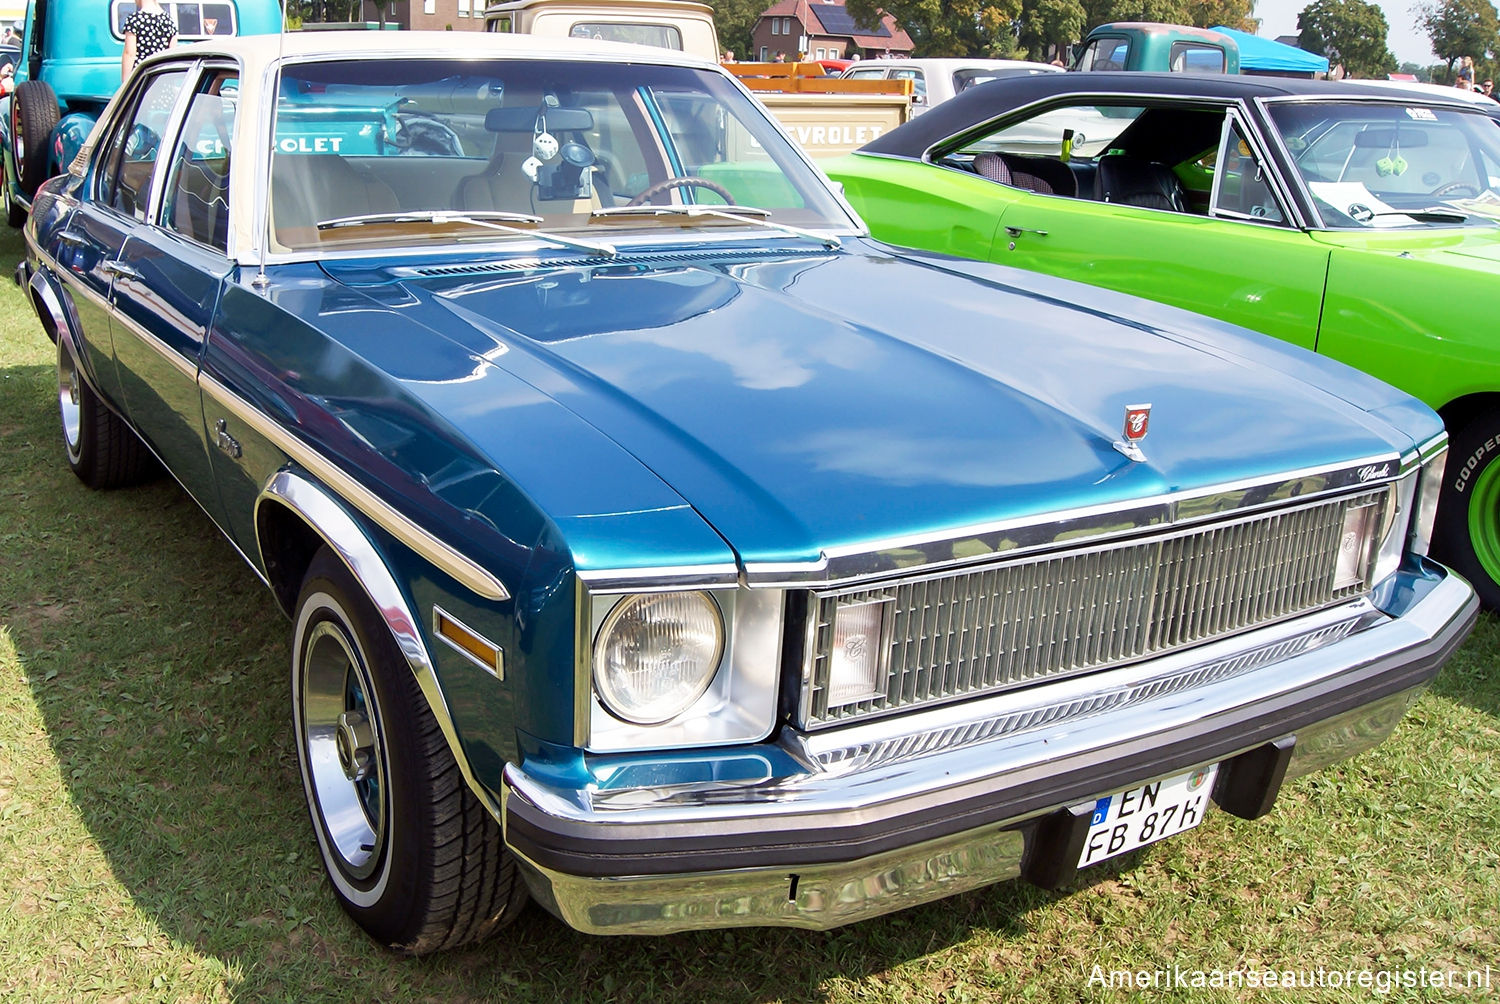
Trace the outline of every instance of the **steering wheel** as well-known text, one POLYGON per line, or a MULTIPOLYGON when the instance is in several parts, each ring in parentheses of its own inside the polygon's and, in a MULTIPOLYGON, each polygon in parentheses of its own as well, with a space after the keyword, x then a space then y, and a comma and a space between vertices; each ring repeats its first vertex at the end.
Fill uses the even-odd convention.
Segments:
POLYGON ((713 192, 723 198, 725 203, 732 206, 736 204, 730 192, 718 183, 696 176, 683 176, 668 178, 650 185, 627 203, 629 207, 639 206, 658 194, 679 187, 701 187, 713 192))
POLYGON ((1453 195, 1459 195, 1470 198, 1477 198, 1480 192, 1477 186, 1462 182, 1450 182, 1433 190, 1430 194, 1435 197, 1443 197, 1453 195))

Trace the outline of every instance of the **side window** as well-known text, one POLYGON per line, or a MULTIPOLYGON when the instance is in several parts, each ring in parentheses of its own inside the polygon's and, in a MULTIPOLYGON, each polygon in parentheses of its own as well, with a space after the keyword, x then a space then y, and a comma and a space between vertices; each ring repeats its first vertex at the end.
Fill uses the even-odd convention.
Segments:
POLYGON ((1226 64, 1224 52, 1216 47, 1186 42, 1174 42, 1170 48, 1169 65, 1171 72, 1201 74, 1219 74, 1225 72, 1226 64))
POLYGON ((1230 114, 1226 119, 1224 134, 1213 169, 1214 175, 1210 215, 1233 218, 1247 218, 1266 222, 1283 223, 1285 218, 1270 187, 1266 172, 1248 140, 1236 115, 1230 114))
POLYGON ((913 95, 916 104, 926 104, 927 89, 924 75, 922 70, 918 69, 900 68, 891 73, 892 79, 911 79, 913 83, 913 95))
POLYGON ((163 222, 165 226, 189 238, 222 251, 227 251, 229 172, 234 119, 238 94, 238 77, 234 71, 221 70, 209 72, 191 98, 170 170, 164 199, 163 222))
POLYGON ((1088 44, 1074 68, 1078 70, 1119 71, 1126 70, 1130 44, 1128 39, 1112 38, 1102 38, 1088 44))
POLYGON ((1108 150, 1114 139, 1131 125, 1145 109, 1087 104, 1052 108, 1024 120, 1010 123, 961 149, 962 153, 996 152, 1064 159, 1091 158, 1108 150))
POLYGON ((115 121, 107 152, 102 158, 96 193, 99 201, 139 220, 145 221, 154 170, 160 151, 162 135, 185 80, 185 70, 172 70, 151 76, 129 108, 115 121))

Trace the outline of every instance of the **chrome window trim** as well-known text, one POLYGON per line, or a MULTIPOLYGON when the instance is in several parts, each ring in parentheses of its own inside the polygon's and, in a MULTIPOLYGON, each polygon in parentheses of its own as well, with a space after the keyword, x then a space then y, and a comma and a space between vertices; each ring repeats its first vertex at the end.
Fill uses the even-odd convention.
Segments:
MULTIPOLYGON (((527 240, 517 237, 506 243, 504 239, 465 242, 458 251, 450 241, 321 250, 315 248, 293 252, 268 252, 265 256, 265 266, 330 262, 345 260, 368 262, 373 257, 409 259, 434 257, 438 255, 469 258, 503 256, 534 260, 539 268, 552 267, 545 257, 548 253, 575 256, 580 252, 541 240, 527 240)), ((618 253, 614 256, 596 255, 594 262, 601 265, 619 265, 633 254, 645 255, 683 248, 725 246, 726 253, 733 253, 744 241, 792 243, 807 243, 804 239, 783 233, 762 230, 721 228, 710 233, 663 233, 659 236, 639 235, 610 240, 618 253)), ((867 230, 841 227, 810 231, 815 234, 850 239, 870 236, 867 230)), ((260 267, 260 258, 235 259, 248 267, 260 267)), ((835 254, 836 250, 825 248, 822 253, 835 254)))
MULTIPOLYGON (((112 205, 96 200, 95 204, 128 219, 135 226, 159 227, 160 214, 167 174, 170 169, 171 158, 163 155, 179 135, 194 84, 201 75, 198 71, 204 59, 166 60, 152 65, 151 71, 141 75, 141 85, 132 93, 133 97, 141 97, 154 80, 169 73, 183 71, 184 78, 160 135, 160 142, 151 174, 151 186, 143 220, 132 216, 127 217, 112 205)), ((127 112, 123 110, 117 114, 111 133, 122 124, 127 112)), ((139 106, 132 106, 129 111, 133 111, 139 106)))
MULTIPOLYGON (((1225 107, 1241 103, 1240 98, 1170 94, 1155 92, 1124 93, 1118 92, 1099 92, 1081 89, 1047 96, 1008 110, 937 141, 924 150, 918 159, 931 164, 938 149, 949 150, 997 128, 1000 123, 1018 122, 1031 117, 1038 111, 1090 102, 1126 107, 1135 107, 1140 103, 1154 101, 1175 104, 1195 104, 1200 106, 1225 107)), ((900 157, 909 160, 914 158, 900 157)))
POLYGON ((1309 468, 1268 478, 1235 482, 1191 492, 1141 498, 1123 506, 1103 505, 1031 515, 924 536, 874 541, 825 550, 818 560, 801 563, 745 563, 745 582, 752 586, 807 586, 847 584, 982 563, 1040 551, 1052 547, 1090 545, 1156 528, 1183 527, 1231 515, 1241 515, 1285 506, 1285 499, 1244 503, 1245 496, 1279 492, 1310 478, 1326 479, 1321 488, 1294 496, 1302 503, 1349 489, 1395 482, 1416 464, 1415 454, 1409 461, 1392 452, 1325 467, 1309 468), (979 552, 956 559, 950 555, 961 547, 979 552), (1384 466, 1384 472, 1369 473, 1384 466))
MULTIPOLYGON (((226 222, 226 247, 222 249, 202 242, 165 223, 160 217, 156 217, 155 228, 217 256, 233 262, 237 261, 235 250, 237 241, 236 228, 229 225, 232 216, 226 222)), ((197 76, 194 86, 201 82, 206 73, 232 69, 242 83, 245 76, 240 61, 219 55, 206 57, 198 61, 197 76)), ((189 96, 188 102, 182 108, 183 120, 179 125, 176 136, 179 140, 191 102, 191 97, 198 93, 194 90, 189 96)), ((167 170, 170 179, 171 165, 169 156, 167 170)), ((231 126, 231 137, 236 136, 235 130, 231 126)), ((231 164, 234 157, 231 148, 231 164)), ((230 189, 232 199, 233 184, 230 189)), ((239 117, 236 109, 236 122, 239 117)))
POLYGON ((492 601, 505 601, 511 598, 510 592, 496 576, 395 509, 332 462, 208 374, 199 372, 199 385, 219 404, 324 483, 360 512, 433 565, 479 596, 492 601))
POLYGON ((476 779, 463 747, 420 628, 421 622, 413 613, 396 580, 362 529, 327 491, 290 470, 277 471, 258 495, 255 506, 256 524, 262 504, 281 504, 299 516, 345 563, 392 632, 393 638, 412 672, 469 789, 491 814, 499 817, 500 803, 476 779))
POLYGON ((1262 127, 1263 115, 1254 114, 1253 102, 1249 103, 1242 101, 1236 110, 1238 123, 1248 134, 1246 138, 1252 148, 1252 152, 1267 174, 1273 193, 1280 201, 1288 219, 1280 226, 1306 231, 1309 227, 1303 201, 1297 197, 1299 192, 1284 175, 1281 164, 1267 139, 1266 130, 1262 127))

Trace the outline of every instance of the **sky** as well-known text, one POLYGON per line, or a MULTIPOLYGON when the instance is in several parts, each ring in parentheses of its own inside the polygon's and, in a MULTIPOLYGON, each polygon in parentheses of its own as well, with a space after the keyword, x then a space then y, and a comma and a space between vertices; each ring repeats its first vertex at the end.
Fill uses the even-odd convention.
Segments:
MULTIPOLYGON (((1422 65, 1429 65, 1439 60, 1430 52, 1430 41, 1417 25, 1411 9, 1419 0, 1375 0, 1385 15, 1389 28, 1387 40, 1388 46, 1399 62, 1415 62, 1422 65)), ((1263 19, 1259 35, 1271 38, 1297 32, 1297 16, 1310 0, 1256 0, 1251 16, 1263 19)))

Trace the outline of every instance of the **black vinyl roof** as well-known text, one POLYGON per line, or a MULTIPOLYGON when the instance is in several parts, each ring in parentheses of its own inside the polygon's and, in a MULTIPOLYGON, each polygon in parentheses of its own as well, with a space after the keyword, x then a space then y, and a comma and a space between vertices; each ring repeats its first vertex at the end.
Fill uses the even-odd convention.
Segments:
MULTIPOLYGON (((1298 96, 1383 98, 1408 104, 1438 104, 1484 113, 1485 107, 1465 99, 1396 86, 1381 86, 1299 78, 1262 76, 1123 72, 1067 72, 1008 77, 977 85, 919 115, 861 148, 861 152, 918 158, 939 142, 1016 108, 1057 96, 1098 96, 1163 95, 1228 100, 1298 96)), ((1500 115, 1500 103, 1490 113, 1500 115)))

